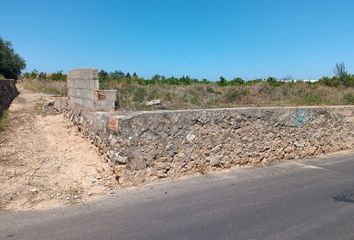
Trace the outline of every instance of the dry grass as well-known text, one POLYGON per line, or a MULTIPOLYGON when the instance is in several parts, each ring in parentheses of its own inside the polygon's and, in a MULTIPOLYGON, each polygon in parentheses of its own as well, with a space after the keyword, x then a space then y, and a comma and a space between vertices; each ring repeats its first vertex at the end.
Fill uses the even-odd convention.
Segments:
MULTIPOLYGON (((349 88, 331 87, 319 84, 300 82, 291 82, 282 84, 279 86, 272 86, 266 82, 260 82, 252 84, 246 84, 238 86, 220 86, 214 83, 194 83, 190 85, 150 84, 143 84, 132 81, 116 81, 112 80, 100 84, 103 89, 117 89, 117 97, 119 108, 130 110, 151 110, 153 107, 146 106, 144 102, 155 99, 161 99, 163 104, 156 108, 165 109, 182 109, 205 108, 242 107, 253 106, 257 107, 268 106, 293 106, 316 105, 339 105, 354 104, 354 93, 353 88, 349 88)), ((67 92, 66 83, 61 81, 39 80, 22 80, 22 85, 26 88, 38 92, 42 92, 65 96, 67 92)))
POLYGON ((66 96, 67 94, 67 87, 66 82, 62 81, 41 80, 37 79, 24 79, 22 80, 21 81, 21 85, 25 88, 34 92, 40 92, 49 94, 53 95, 66 96))
POLYGON ((253 106, 257 107, 268 106, 292 106, 315 105, 337 105, 354 104, 354 92, 352 88, 342 88, 330 87, 317 84, 313 84, 297 82, 293 83, 287 83, 277 87, 273 87, 264 82, 260 82, 253 85, 231 86, 219 86, 213 83, 209 84, 175 85, 161 85, 157 84, 149 85, 143 85, 135 83, 125 83, 113 82, 106 87, 119 90, 117 96, 120 107, 124 109, 137 110, 149 110, 149 107, 145 106, 144 102, 154 99, 161 99, 164 104, 162 108, 171 109, 202 108, 242 107, 253 106))

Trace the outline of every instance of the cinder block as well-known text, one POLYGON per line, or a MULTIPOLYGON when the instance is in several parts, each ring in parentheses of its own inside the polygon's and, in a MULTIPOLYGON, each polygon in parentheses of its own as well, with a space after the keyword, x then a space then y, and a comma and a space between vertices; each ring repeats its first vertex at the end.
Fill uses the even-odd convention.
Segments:
POLYGON ((78 69, 72 70, 68 72, 68 78, 71 79, 91 80, 97 80, 98 78, 98 70, 96 69, 90 68, 88 69, 78 69))
POLYGON ((97 93, 97 100, 106 100, 115 101, 116 99, 117 90, 98 90, 97 93))
POLYGON ((91 90, 83 89, 68 89, 68 95, 71 96, 81 98, 93 100, 95 100, 95 91, 91 90))
POLYGON ((115 109, 115 101, 105 100, 102 100, 98 101, 94 101, 94 109, 97 111, 114 111, 115 109))
POLYGON ((70 79, 68 82, 68 87, 71 88, 82 89, 86 89, 97 90, 99 86, 99 84, 98 80, 90 80, 74 79, 70 79))
POLYGON ((82 101, 84 101, 80 98, 71 96, 69 98, 69 105, 77 107, 77 106, 81 106, 82 105, 82 101))
POLYGON ((68 78, 67 82, 68 86, 68 90, 69 102, 74 105, 86 109, 100 111, 114 111, 115 109, 116 93, 118 92, 115 90, 99 90, 98 72, 97 69, 93 69, 78 69, 72 70, 68 72, 68 78))
POLYGON ((84 109, 88 109, 92 110, 94 106, 93 101, 88 99, 82 99, 82 103, 81 105, 84 109))

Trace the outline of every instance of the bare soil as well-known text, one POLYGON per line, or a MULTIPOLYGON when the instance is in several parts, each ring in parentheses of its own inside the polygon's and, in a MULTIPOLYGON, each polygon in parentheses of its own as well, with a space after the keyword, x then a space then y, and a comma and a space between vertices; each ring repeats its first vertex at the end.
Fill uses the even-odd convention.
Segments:
POLYGON ((111 192, 117 183, 107 163, 100 157, 97 149, 89 140, 82 137, 75 126, 61 114, 44 114, 43 107, 50 98, 47 94, 36 93, 20 88, 21 93, 14 101, 9 110, 8 126, 0 134, 0 210, 27 209, 37 209, 55 207, 80 203, 84 203, 88 200, 111 192))

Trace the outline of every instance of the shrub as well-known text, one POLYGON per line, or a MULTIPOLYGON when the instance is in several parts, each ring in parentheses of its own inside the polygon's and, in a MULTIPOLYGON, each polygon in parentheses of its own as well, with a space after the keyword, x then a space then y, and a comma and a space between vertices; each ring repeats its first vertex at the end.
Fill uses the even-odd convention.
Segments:
POLYGON ((282 82, 277 80, 276 78, 272 77, 268 77, 266 80, 267 83, 272 87, 277 87, 281 86, 282 82))
POLYGON ((135 102, 139 102, 139 103, 144 101, 146 93, 145 89, 143 88, 137 88, 134 90, 133 97, 133 101, 135 102))
POLYGON ((241 99, 243 96, 247 95, 248 91, 244 89, 237 89, 234 88, 230 89, 226 92, 225 97, 226 102, 231 103, 241 99))
POLYGON ((50 79, 54 81, 66 81, 67 79, 67 75, 62 73, 64 72, 63 71, 59 71, 54 73, 53 72, 50 76, 50 79))
POLYGON ((216 93, 213 87, 209 86, 208 87, 207 85, 206 90, 208 93, 212 93, 212 94, 216 93))
POLYGON ((227 80, 222 76, 218 79, 220 80, 215 83, 219 86, 226 86, 227 84, 227 80))
POLYGON ((306 93, 303 99, 302 100, 302 104, 307 105, 321 105, 324 101, 324 99, 322 97, 315 93, 306 93))
POLYGON ((245 81, 241 78, 238 77, 228 82, 229 85, 241 85, 245 84, 245 81))

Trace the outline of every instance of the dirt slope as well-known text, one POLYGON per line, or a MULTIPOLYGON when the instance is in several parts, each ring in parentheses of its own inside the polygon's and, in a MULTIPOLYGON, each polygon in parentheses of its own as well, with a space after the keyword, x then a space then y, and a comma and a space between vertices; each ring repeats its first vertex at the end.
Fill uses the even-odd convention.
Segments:
POLYGON ((44 115, 42 111, 43 104, 49 97, 43 94, 33 93, 20 88, 21 93, 14 101, 10 108, 9 126, 0 135, 0 210, 38 208, 44 208, 84 202, 90 198, 109 193, 116 183, 107 164, 100 158, 96 149, 88 140, 81 137, 77 130, 62 114, 52 115, 44 115))

